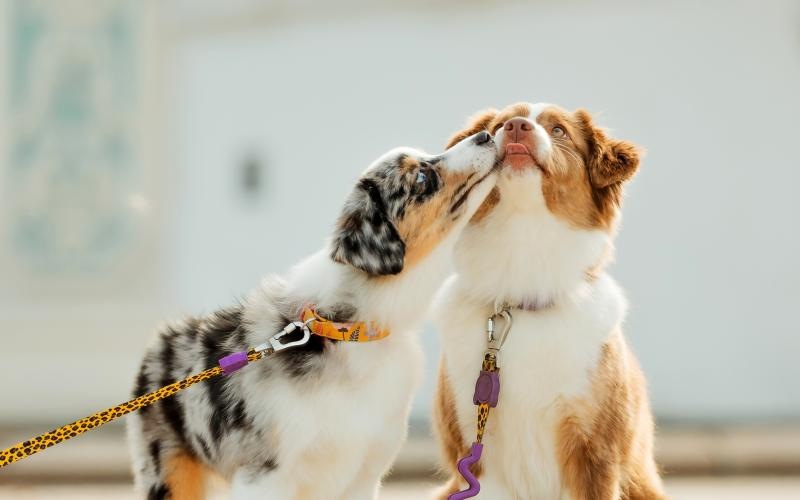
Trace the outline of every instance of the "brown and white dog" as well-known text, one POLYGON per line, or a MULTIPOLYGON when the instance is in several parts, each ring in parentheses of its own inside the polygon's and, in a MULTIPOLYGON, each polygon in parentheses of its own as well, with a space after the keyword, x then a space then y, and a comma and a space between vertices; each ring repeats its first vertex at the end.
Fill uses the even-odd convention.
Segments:
POLYGON ((455 248, 456 273, 441 289, 436 316, 444 345, 435 404, 436 429, 443 447, 446 466, 454 473, 445 495, 466 487, 454 467, 475 439, 477 417, 472 395, 487 345, 485 329, 487 318, 500 307, 509 307, 514 324, 498 357, 501 382, 499 402, 489 415, 482 460, 474 469, 482 485, 478 499, 657 499, 665 497, 653 454, 653 423, 643 375, 620 330, 627 306, 622 290, 603 270, 612 254, 624 183, 637 171, 640 155, 634 144, 610 138, 583 109, 571 113, 553 105, 520 103, 500 111, 490 110, 475 117, 449 144, 483 129, 493 132, 503 167, 496 186, 462 234, 455 248))

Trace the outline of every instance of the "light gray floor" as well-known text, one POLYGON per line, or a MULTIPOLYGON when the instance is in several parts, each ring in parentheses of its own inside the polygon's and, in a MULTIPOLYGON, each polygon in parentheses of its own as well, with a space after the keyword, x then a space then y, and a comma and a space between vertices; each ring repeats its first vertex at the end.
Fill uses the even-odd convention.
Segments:
MULTIPOLYGON (((673 500, 796 500, 800 499, 800 477, 778 478, 760 478, 733 477, 729 478, 675 478, 667 482, 668 492, 673 500)), ((134 500, 138 498, 128 485, 77 485, 73 486, 0 486, 0 500, 134 500)), ((422 482, 409 482, 405 483, 389 483, 383 490, 380 500, 409 500, 429 498, 433 485, 422 482)), ((222 500, 227 498, 223 495, 217 495, 214 500, 222 500)))

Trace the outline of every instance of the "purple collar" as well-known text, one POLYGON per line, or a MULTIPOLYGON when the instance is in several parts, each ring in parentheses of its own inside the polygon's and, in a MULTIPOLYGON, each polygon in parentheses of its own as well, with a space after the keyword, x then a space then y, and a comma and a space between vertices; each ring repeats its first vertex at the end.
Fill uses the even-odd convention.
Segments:
POLYGON ((521 301, 516 303, 507 301, 500 304, 499 310, 509 309, 512 310, 520 310, 530 312, 536 312, 554 307, 554 302, 551 300, 544 302, 538 301, 534 299, 524 299, 521 301))

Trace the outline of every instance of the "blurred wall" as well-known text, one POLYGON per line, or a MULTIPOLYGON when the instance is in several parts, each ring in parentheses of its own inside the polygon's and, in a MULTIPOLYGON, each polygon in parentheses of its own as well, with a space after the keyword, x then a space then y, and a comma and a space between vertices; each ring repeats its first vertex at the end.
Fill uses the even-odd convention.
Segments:
MULTIPOLYGON (((111 269, 77 275, 29 269, 6 279, 22 257, 8 254, 10 211, 4 213, 0 332, 20 381, 0 380, 0 398, 27 403, 0 410, 0 421, 71 417, 127 395, 137 359, 156 318, 206 310, 229 303, 257 284, 261 274, 282 270, 319 247, 355 177, 371 160, 394 145, 414 145, 433 151, 477 109, 520 101, 544 101, 594 110, 615 135, 644 145, 649 153, 628 195, 613 273, 627 290, 632 304, 626 330, 649 378, 655 411, 665 420, 714 422, 800 418, 800 366, 796 361, 800 346, 794 306, 798 303, 799 202, 793 191, 800 179, 795 147, 800 100, 800 8, 795 1, 630 2, 472 3, 345 2, 335 8, 324 2, 202 2, 126 3, 139 49, 142 75, 136 109, 142 125, 130 134, 142 182, 124 198, 140 222, 138 261, 119 258, 111 269), (69 382, 53 395, 52 377, 69 382), (51 281, 67 284, 52 291, 51 281)), ((413 415, 422 420, 430 413, 430 383, 419 396, 413 415)), ((437 347, 435 331, 423 335, 433 378, 437 347)), ((7 147, 0 188, 15 178, 7 147)), ((14 79, 6 62, 4 80, 14 79)), ((7 16, 2 29, 15 30, 7 16)), ((15 100, 5 88, 5 103, 15 100)))

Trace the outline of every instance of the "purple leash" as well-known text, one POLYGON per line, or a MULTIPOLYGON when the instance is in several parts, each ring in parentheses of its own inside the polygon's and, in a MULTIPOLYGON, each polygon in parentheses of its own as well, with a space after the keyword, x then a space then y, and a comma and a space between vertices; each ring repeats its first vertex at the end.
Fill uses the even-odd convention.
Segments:
POLYGON ((468 484, 468 488, 462 491, 450 495, 447 500, 462 500, 474 497, 480 492, 480 483, 470 469, 470 466, 480 460, 483 448, 483 443, 475 442, 471 445, 470 454, 458 461, 457 467, 459 472, 468 484))
POLYGON ((513 319, 509 311, 506 309, 491 316, 488 320, 487 328, 488 340, 488 348, 485 354, 481 371, 475 385, 473 403, 479 407, 478 413, 477 438, 472 444, 468 455, 460 459, 457 464, 457 470, 468 485, 467 489, 451 494, 447 500, 463 500, 477 496, 480 491, 480 483, 469 467, 480 460, 483 449, 482 440, 490 408, 496 407, 498 403, 500 388, 499 370, 497 364, 497 354, 511 328, 513 319), (495 320, 498 316, 504 318, 505 322, 499 336, 495 337, 495 320))
POLYGON ((457 466, 458 471, 468 484, 468 488, 450 495, 447 500, 462 500, 474 497, 480 492, 480 483, 469 467, 480 460, 483 450, 482 437, 488 414, 488 409, 496 406, 499 398, 500 384, 499 375, 495 363, 494 355, 487 353, 484 363, 484 368, 490 368, 482 370, 476 383, 473 401, 477 406, 486 405, 486 412, 483 417, 479 410, 478 432, 477 441, 472 443, 469 455, 459 460, 457 466))

